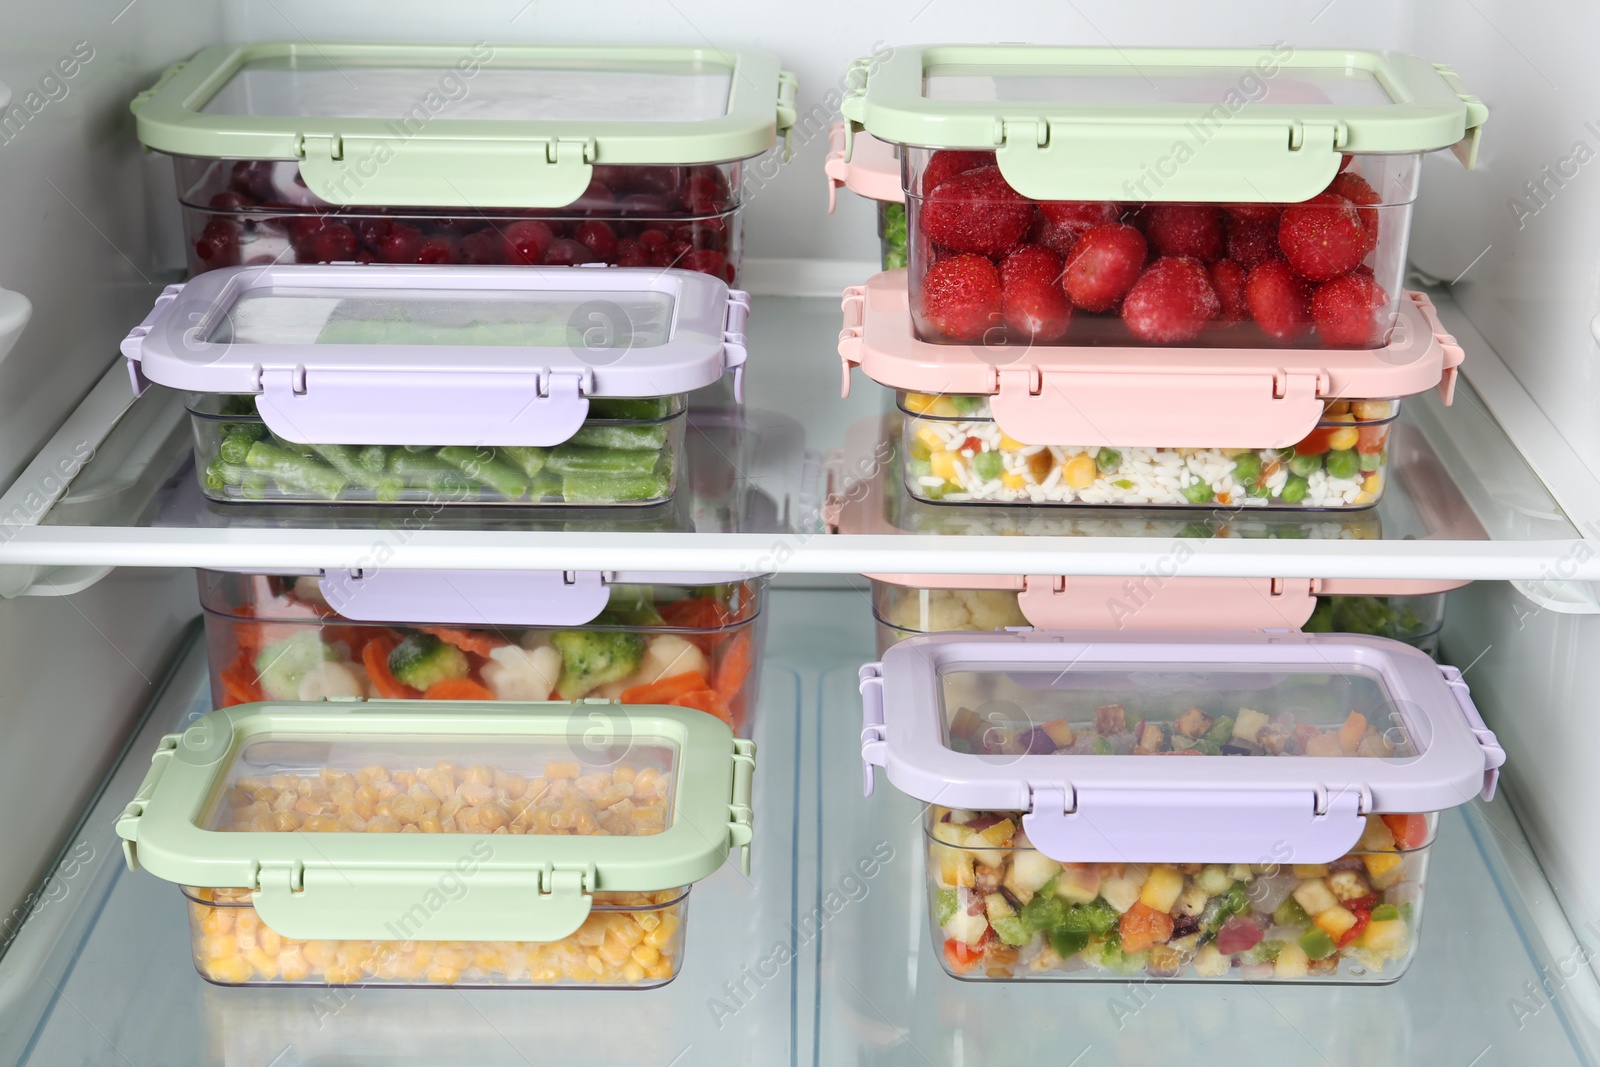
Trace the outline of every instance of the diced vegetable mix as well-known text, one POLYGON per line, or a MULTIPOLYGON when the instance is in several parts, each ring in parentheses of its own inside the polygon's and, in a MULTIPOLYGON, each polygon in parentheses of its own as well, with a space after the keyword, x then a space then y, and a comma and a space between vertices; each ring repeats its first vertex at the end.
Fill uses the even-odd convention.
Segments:
POLYGON ((1387 444, 1398 401, 1328 401, 1318 428, 1294 446, 1276 449, 1088 448, 1069 445, 1026 445, 1007 436, 991 418, 986 396, 902 393, 905 483, 911 494, 929 501, 1107 505, 1335 508, 1372 506, 1382 496, 1388 460, 1387 444))
MULTIPOLYGON (((1208 978, 1329 977, 1345 962, 1378 976, 1389 962, 1406 959, 1415 943, 1413 927, 1432 827, 1428 816, 1411 814, 1368 815, 1361 840, 1350 853, 1328 864, 1081 864, 1056 862, 1029 846, 1017 812, 975 812, 933 807, 928 822, 930 903, 946 967, 953 974, 999 978, 1058 977, 1078 971, 1208 978)), ((1098 707, 1092 723, 1052 722, 1016 730, 998 729, 965 706, 950 716, 950 747, 976 753, 1171 754, 1350 757, 1395 755, 1396 746, 1355 711, 1339 727, 1323 729, 1284 713, 1271 716, 1249 708, 1215 718, 1194 706, 1171 722, 1133 721, 1121 704, 1098 707)))
POLYGON ((197 412, 194 417, 199 478, 208 497, 232 501, 328 501, 351 502, 646 504, 669 499, 674 490, 683 429, 679 397, 590 400, 590 418, 569 441, 550 447, 304 445, 279 439, 258 419, 250 397, 226 397, 220 418, 197 412))
POLYGON ((607 609, 589 626, 564 630, 538 628, 490 629, 346 622, 329 609, 314 578, 276 579, 254 578, 275 587, 250 602, 208 612, 216 702, 222 707, 263 700, 316 700, 328 698, 564 700, 598 696, 631 704, 665 704, 698 709, 725 721, 743 737, 756 688, 757 583, 686 590, 690 595, 674 598, 668 587, 615 586, 607 609))
MULTIPOLYGON (((674 977, 681 948, 685 890, 642 893, 596 893, 594 910, 575 933, 556 942, 299 940, 279 935, 259 920, 248 889, 187 889, 195 965, 204 977, 221 984, 620 985, 658 984, 674 977)), ((575 762, 548 764, 534 777, 490 766, 366 767, 354 772, 332 768, 235 780, 225 794, 213 829, 240 832, 298 832, 651 835, 666 829, 672 794, 671 774, 652 766, 621 765, 588 772, 575 762)))
POLYGON ((886 270, 901 268, 907 266, 907 224, 905 204, 893 202, 880 202, 878 206, 878 226, 882 252, 882 267, 886 270))
POLYGON ((1387 637, 1399 640, 1412 640, 1429 634, 1439 625, 1437 621, 1425 618, 1417 611, 1416 598, 1401 596, 1365 596, 1342 595, 1318 597, 1312 616, 1302 628, 1306 632, 1342 632, 1387 637))

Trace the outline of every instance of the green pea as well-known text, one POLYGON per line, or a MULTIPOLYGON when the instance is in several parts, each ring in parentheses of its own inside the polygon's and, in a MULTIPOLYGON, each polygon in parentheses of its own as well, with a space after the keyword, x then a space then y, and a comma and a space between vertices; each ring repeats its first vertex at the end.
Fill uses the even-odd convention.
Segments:
POLYGON ((1289 468, 1292 474, 1305 478, 1322 468, 1322 455, 1302 455, 1296 454, 1289 462, 1289 468))
POLYGON ((1352 450, 1335 450, 1328 453, 1325 458, 1324 463, 1328 476, 1332 478, 1346 479, 1355 477, 1359 473, 1360 463, 1358 455, 1352 450))
POLYGON ((1235 457, 1233 475, 1242 484, 1250 485, 1260 477, 1262 466, 1259 455, 1254 452, 1247 452, 1235 457))
POLYGON ((1280 498, 1284 503, 1296 504, 1304 500, 1309 488, 1307 480, 1297 475, 1291 475, 1287 480, 1280 494, 1280 498))
POLYGON ((1358 468, 1363 472, 1372 472, 1378 470, 1382 464, 1383 458, 1383 453, 1358 453, 1358 468))
POLYGON ((1248 496, 1259 498, 1266 498, 1270 496, 1271 491, 1266 485, 1253 483, 1248 486, 1246 491, 1248 496))
POLYGON ((1182 493, 1187 500, 1194 504, 1202 504, 1210 502, 1214 497, 1214 492, 1211 486, 1203 481, 1197 481, 1183 488, 1182 493))
POLYGON ((1096 457, 1097 467, 1104 472, 1113 471, 1121 465, 1122 457, 1120 451, 1107 447, 1102 447, 1096 457))
POLYGON ((1000 453, 992 451, 980 451, 973 458, 973 467, 976 475, 986 481, 998 479, 1003 471, 1003 459, 1000 453))

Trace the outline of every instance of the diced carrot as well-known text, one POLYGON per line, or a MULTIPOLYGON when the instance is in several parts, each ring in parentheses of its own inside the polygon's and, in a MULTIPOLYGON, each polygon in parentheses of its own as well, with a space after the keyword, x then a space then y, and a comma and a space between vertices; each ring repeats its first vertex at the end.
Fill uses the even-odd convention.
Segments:
POLYGON ((690 708, 708 713, 722 720, 732 728, 734 724, 731 711, 726 702, 718 693, 710 689, 706 689, 682 694, 666 702, 670 705, 690 708))
POLYGON ((420 696, 417 690, 398 681, 389 670, 387 663, 388 656, 399 642, 391 637, 384 635, 369 640, 362 651, 362 660, 369 678, 380 697, 392 699, 415 699, 420 696))
POLYGON ((1231 504, 1231 494, 1225 491, 1217 494, 1217 502, 1224 506, 1231 504))
POLYGON ((244 662, 237 662, 219 672, 219 677, 222 683, 224 694, 223 707, 260 701, 264 698, 253 672, 244 662))
POLYGON ((943 951, 947 965, 952 972, 958 975, 963 975, 974 969, 982 959, 982 950, 971 947, 958 939, 950 938, 943 943, 943 951))
POLYGON ((693 597, 658 605, 657 610, 668 627, 690 631, 704 631, 685 633, 683 636, 707 655, 730 636, 727 632, 717 632, 737 619, 719 600, 708 597, 693 597))
POLYGON ((1356 446, 1356 451, 1361 454, 1381 454, 1386 446, 1391 424, 1387 422, 1358 427, 1358 438, 1356 446))
POLYGON ((1416 849, 1427 841, 1427 818, 1421 814, 1384 814, 1380 817, 1393 835, 1397 847, 1402 850, 1416 849))
POLYGON ((435 700, 495 700, 493 693, 483 685, 469 678, 441 679, 422 693, 422 699, 435 700))
POLYGON ((653 682, 628 688, 621 693, 620 699, 623 704, 668 704, 675 698, 685 694, 710 689, 711 685, 700 672, 690 671, 659 679, 653 682))
POLYGON ((419 630, 437 637, 456 646, 464 651, 487 657, 495 650, 507 646, 510 642, 490 632, 438 626, 418 626, 419 630))
POLYGON ((1127 953, 1137 952, 1170 939, 1174 928, 1174 923, 1170 915, 1152 908, 1140 901, 1136 901, 1120 918, 1120 929, 1123 951, 1127 953))
POLYGON ((1339 728, 1338 739, 1340 747, 1346 755, 1354 755, 1367 729, 1367 721, 1361 713, 1351 710, 1344 724, 1339 728))
POLYGON ((752 667, 752 640, 750 630, 747 626, 735 634, 719 657, 714 670, 713 687, 725 700, 731 700, 734 695, 741 691, 752 667))

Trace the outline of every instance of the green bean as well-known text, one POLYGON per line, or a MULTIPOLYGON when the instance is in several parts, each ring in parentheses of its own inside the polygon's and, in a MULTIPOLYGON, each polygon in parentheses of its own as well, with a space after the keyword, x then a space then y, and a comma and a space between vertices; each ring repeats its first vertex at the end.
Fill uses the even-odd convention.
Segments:
POLYGON ((529 480, 517 467, 498 458, 493 449, 464 446, 449 446, 439 449, 439 457, 457 467, 470 477, 479 481, 508 500, 518 500, 525 495, 529 487, 529 480))
POLYGON ((501 446, 497 451, 515 463, 531 479, 535 478, 545 466, 548 458, 548 449, 535 446, 501 446))
POLYGON ((246 465, 271 477, 281 488, 292 491, 301 491, 331 500, 336 499, 348 484, 348 479, 335 470, 295 452, 264 441, 259 441, 252 445, 246 457, 246 465))
POLYGON ((251 445, 266 436, 266 427, 260 423, 232 424, 221 441, 218 450, 218 457, 226 463, 237 465, 243 464, 251 445))

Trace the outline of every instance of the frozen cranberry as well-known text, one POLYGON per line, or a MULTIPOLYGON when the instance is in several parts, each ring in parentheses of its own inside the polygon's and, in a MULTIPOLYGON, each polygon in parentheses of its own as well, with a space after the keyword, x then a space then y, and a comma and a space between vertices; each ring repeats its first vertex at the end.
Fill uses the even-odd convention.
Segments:
POLYGON ((504 262, 518 265, 537 265, 544 262, 547 250, 556 238, 547 224, 537 220, 521 220, 505 226, 503 230, 504 262))
POLYGON ((575 240, 568 238, 560 238, 553 242, 546 252, 544 262, 549 265, 558 266, 572 266, 595 261, 595 257, 589 248, 575 240))
POLYGON ((634 193, 655 194, 674 199, 682 183, 682 168, 675 166, 638 166, 630 169, 628 185, 634 193))
POLYGON ((684 269, 708 274, 721 279, 728 284, 733 284, 734 272, 732 266, 721 252, 706 250, 689 250, 677 265, 684 269))
POLYGON ((229 188, 236 192, 243 193, 259 201, 266 201, 276 199, 273 184, 273 171, 278 162, 265 160, 245 160, 234 163, 230 173, 229 188))
POLYGON ((485 229, 470 233, 462 237, 459 243, 460 254, 462 263, 479 265, 490 264, 498 264, 503 262, 502 239, 492 230, 485 229))
POLYGON ((301 262, 342 262, 354 259, 358 245, 358 239, 350 226, 323 216, 310 216, 293 219, 290 224, 290 240, 301 262))
POLYGON ((671 239, 668 233, 660 227, 647 227, 638 234, 636 239, 639 245, 649 251, 665 247, 671 239))
POLYGON ((453 264, 459 262, 460 250, 455 240, 445 235, 436 235, 423 241, 416 258, 416 262, 426 264, 453 264))
POLYGON ((615 202, 615 197, 610 187, 597 178, 592 180, 582 195, 572 207, 586 211, 609 210, 615 202))
POLYGON ((615 265, 622 267, 646 267, 650 265, 650 259, 648 251, 631 237, 624 237, 617 244, 615 260, 615 265))
POLYGON ((468 233, 474 232, 482 228, 482 221, 474 218, 456 217, 444 217, 424 220, 424 226, 430 228, 437 232, 462 236, 468 233))
POLYGON ((598 261, 613 262, 617 251, 618 241, 612 228, 603 221, 587 221, 576 226, 574 238, 588 249, 598 261))
POLYGON ((630 191, 634 173, 641 167, 599 164, 592 167, 592 180, 602 184, 612 191, 630 191))
POLYGON ((237 224, 227 220, 213 219, 207 223, 194 245, 196 255, 205 265, 205 270, 238 265, 240 258, 240 230, 237 224))
POLYGON ((733 208, 733 197, 726 177, 717 166, 701 166, 693 169, 687 181, 683 196, 684 207, 692 213, 699 215, 718 214, 733 208))
POLYGON ((416 263, 423 244, 423 235, 417 227, 408 223, 389 220, 373 220, 375 224, 363 235, 363 243, 378 261, 389 263, 416 263))

